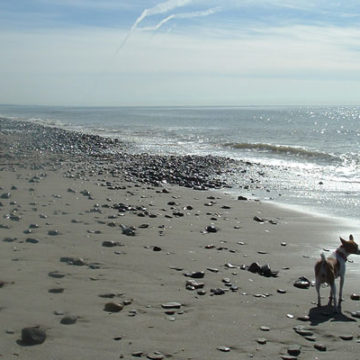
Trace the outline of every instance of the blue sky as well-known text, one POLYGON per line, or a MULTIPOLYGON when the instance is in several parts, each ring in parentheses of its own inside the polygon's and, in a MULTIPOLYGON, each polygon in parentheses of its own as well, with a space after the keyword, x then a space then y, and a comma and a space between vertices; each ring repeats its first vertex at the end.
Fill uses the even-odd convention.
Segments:
POLYGON ((0 60, 0 103, 25 104, 83 105, 200 105, 359 104, 360 83, 360 6, 357 1, 289 0, 166 0, 160 1, 138 0, 0 0, 0 45, 2 50, 0 60))

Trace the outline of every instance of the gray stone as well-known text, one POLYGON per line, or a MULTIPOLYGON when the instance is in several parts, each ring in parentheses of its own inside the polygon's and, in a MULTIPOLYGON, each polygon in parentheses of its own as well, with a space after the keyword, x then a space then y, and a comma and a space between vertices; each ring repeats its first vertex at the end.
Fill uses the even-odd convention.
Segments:
POLYGON ((21 342, 25 345, 33 345, 42 344, 46 339, 46 333, 44 329, 40 327, 26 327, 28 328, 23 328, 21 334, 21 342))

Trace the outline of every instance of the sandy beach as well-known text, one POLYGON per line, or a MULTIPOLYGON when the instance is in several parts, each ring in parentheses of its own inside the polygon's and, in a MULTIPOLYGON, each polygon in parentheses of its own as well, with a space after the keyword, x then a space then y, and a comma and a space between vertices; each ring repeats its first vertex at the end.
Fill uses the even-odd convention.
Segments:
MULTIPOLYGON (((360 259, 353 255, 347 265, 342 314, 335 314, 327 307, 316 308, 316 292, 312 285, 304 289, 293 286, 301 276, 313 281, 313 265, 321 252, 333 251, 339 244, 339 235, 348 238, 350 232, 360 242, 358 229, 348 229, 335 219, 325 219, 275 206, 251 198, 239 200, 226 194, 226 190, 196 190, 167 182, 151 184, 129 176, 129 172, 115 171, 109 167, 109 157, 98 156, 96 163, 89 158, 45 152, 18 154, 9 150, 14 137, 1 133, 0 196, 0 335, 0 358, 11 359, 159 359, 355 359, 360 358, 359 302, 351 299, 351 295, 360 292, 357 275, 360 259), (22 333, 22 329, 37 326, 42 330, 40 344, 28 344, 22 333), (257 262, 263 269, 259 272, 249 272, 249 265, 257 262)), ((329 288, 322 288, 323 304, 327 303, 329 288)), ((154 167, 154 173, 162 169, 154 167)))

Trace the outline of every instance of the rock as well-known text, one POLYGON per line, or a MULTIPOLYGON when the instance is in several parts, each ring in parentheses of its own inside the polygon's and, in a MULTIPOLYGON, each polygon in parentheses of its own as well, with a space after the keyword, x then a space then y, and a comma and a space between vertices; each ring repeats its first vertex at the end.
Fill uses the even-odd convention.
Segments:
POLYGON ((48 292, 50 293, 57 294, 62 293, 64 292, 64 288, 51 288, 53 289, 49 289, 48 292))
POLYGON ((259 344, 264 345, 268 342, 267 341, 265 338, 258 338, 257 341, 259 344))
POLYGON ((354 311, 356 312, 351 312, 351 315, 356 318, 360 318, 360 311, 354 311))
POLYGON ((188 277, 199 279, 204 278, 205 274, 203 271, 198 271, 194 272, 188 273, 183 274, 188 277))
POLYGON ((151 360, 162 360, 166 357, 161 353, 156 351, 156 352, 151 353, 147 354, 147 358, 151 360))
POLYGON ((356 301, 360 300, 360 294, 357 294, 353 293, 350 298, 352 299, 350 300, 355 300, 356 301))
POLYGON ((216 348, 218 349, 217 350, 221 351, 222 352, 230 352, 231 350, 231 348, 226 346, 220 346, 216 348))
POLYGON ((205 284, 203 282, 199 282, 195 280, 190 279, 192 280, 187 280, 186 283, 186 289, 190 290, 194 290, 203 288, 205 284))
POLYGON ((260 223, 264 223, 266 221, 262 218, 257 216, 255 216, 254 215, 253 220, 260 223))
POLYGON ((155 246, 153 246, 153 250, 154 252, 158 252, 162 251, 161 247, 155 246))
POLYGON ((3 199, 9 199, 11 197, 11 193, 9 192, 1 194, 0 198, 1 197, 3 199))
POLYGON ((175 302, 167 302, 169 303, 165 303, 160 306, 164 309, 180 309, 181 307, 181 303, 175 302))
POLYGON ((248 271, 252 272, 253 273, 259 273, 260 269, 261 269, 260 265, 256 262, 254 262, 248 267, 248 271))
POLYGON ((310 287, 311 283, 306 277, 300 277, 294 282, 294 286, 298 288, 304 289, 308 289, 310 287))
POLYGON ((313 331, 307 328, 302 325, 298 325, 293 328, 297 334, 298 334, 302 336, 311 336, 313 335, 313 331))
POLYGON ((205 229, 206 232, 209 233, 217 233, 218 231, 218 229, 213 225, 208 225, 205 229))
POLYGON ((238 196, 238 200, 242 201, 246 201, 249 199, 246 197, 242 196, 238 196))
POLYGON ((120 243, 119 242, 111 241, 103 241, 102 246, 105 247, 111 247, 120 246, 120 243))
POLYGON ((321 343, 316 342, 314 345, 314 348, 318 350, 319 351, 326 351, 327 349, 326 345, 325 345, 321 343))
POLYGON ((21 342, 25 345, 33 345, 42 344, 46 339, 46 333, 44 329, 38 326, 36 327, 31 327, 23 328, 21 332, 21 342))
POLYGON ((60 234, 61 233, 57 230, 49 230, 48 233, 48 235, 52 236, 56 236, 60 234))
POLYGON ((49 272, 48 275, 49 276, 55 278, 61 278, 65 277, 65 274, 61 272, 57 271, 51 271, 53 272, 49 272))
POLYGON ((135 229, 133 227, 129 227, 122 224, 120 226, 122 229, 122 233, 127 236, 135 236, 135 229))
POLYGON ((104 307, 104 311, 111 312, 120 312, 124 307, 124 305, 119 303, 109 302, 110 303, 106 303, 104 307))
POLYGON ((280 294, 286 294, 287 291, 283 289, 277 289, 277 292, 280 294))
POLYGON ((68 264, 69 265, 79 266, 83 266, 87 264, 86 263, 83 258, 64 257, 61 257, 60 260, 62 262, 64 262, 68 264))
POLYGON ((297 320, 304 321, 309 321, 310 319, 311 318, 307 315, 302 315, 304 316, 299 316, 298 315, 297 320))
POLYGON ((351 334, 345 334, 338 336, 343 340, 348 341, 353 340, 353 335, 351 334))
POLYGON ((299 345, 293 344, 295 345, 290 345, 287 350, 289 355, 296 356, 298 356, 300 354, 301 350, 301 346, 299 345))
POLYGON ((36 244, 40 241, 39 240, 32 238, 27 238, 26 241, 28 243, 36 244))
POLYGON ((265 332, 270 331, 270 328, 267 326, 260 326, 260 330, 263 331, 267 331, 265 332))
POLYGON ((214 288, 216 289, 211 289, 210 291, 212 295, 221 295, 225 294, 225 290, 220 288, 214 288))
POLYGON ((76 323, 78 318, 78 317, 74 315, 66 315, 68 316, 64 316, 61 320, 60 323, 66 325, 71 325, 76 323))

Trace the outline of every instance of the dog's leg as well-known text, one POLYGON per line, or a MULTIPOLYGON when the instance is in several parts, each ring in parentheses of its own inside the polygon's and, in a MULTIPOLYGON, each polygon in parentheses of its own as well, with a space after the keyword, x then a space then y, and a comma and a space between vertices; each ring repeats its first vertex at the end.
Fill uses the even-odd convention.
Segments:
POLYGON ((315 281, 315 284, 318 298, 318 301, 317 306, 320 307, 321 305, 320 289, 320 280, 319 282, 317 278, 315 281))
POLYGON ((334 306, 334 310, 336 313, 338 309, 337 308, 336 290, 335 280, 332 285, 331 283, 331 290, 334 306))
POLYGON ((344 276, 340 276, 340 282, 339 286, 340 286, 339 292, 339 296, 338 305, 339 310, 341 310, 341 304, 343 299, 342 298, 343 289, 344 281, 344 276))

